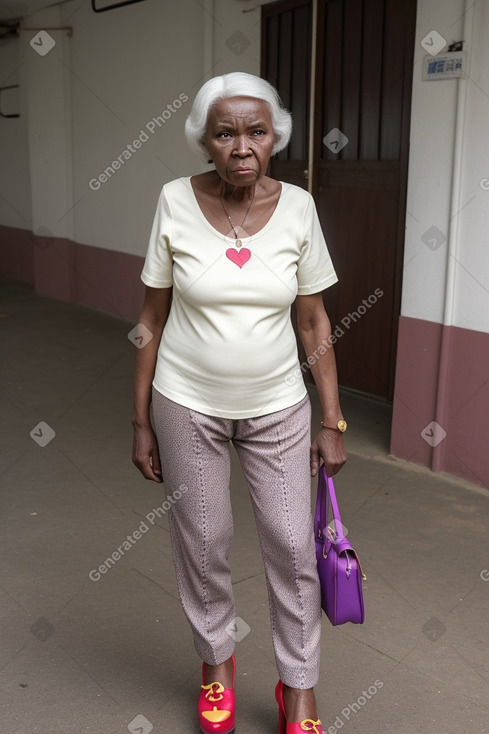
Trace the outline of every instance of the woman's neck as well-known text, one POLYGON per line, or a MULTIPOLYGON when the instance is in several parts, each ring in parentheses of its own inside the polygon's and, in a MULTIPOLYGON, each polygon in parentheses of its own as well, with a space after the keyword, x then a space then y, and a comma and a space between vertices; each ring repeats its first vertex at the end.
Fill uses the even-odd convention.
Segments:
POLYGON ((245 186, 236 186, 225 181, 219 177, 219 182, 220 180, 218 195, 225 200, 232 200, 236 202, 249 201, 254 197, 256 184, 245 186))

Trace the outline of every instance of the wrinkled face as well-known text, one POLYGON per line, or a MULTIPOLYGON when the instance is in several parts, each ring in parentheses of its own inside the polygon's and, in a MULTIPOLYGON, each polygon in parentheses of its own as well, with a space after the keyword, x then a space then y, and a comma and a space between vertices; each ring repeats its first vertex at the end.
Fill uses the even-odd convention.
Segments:
POLYGON ((235 186, 249 186, 255 184, 258 179, 265 176, 275 140, 271 115, 268 105, 264 101, 251 97, 233 97, 217 101, 209 110, 205 139, 205 145, 220 177, 225 181, 235 186))

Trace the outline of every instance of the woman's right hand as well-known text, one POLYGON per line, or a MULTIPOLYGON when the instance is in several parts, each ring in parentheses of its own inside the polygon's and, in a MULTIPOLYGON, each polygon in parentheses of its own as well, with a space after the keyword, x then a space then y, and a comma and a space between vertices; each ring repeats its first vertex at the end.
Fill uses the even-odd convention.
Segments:
POLYGON ((134 434, 132 458, 133 462, 146 479, 160 483, 163 481, 159 456, 157 440, 152 427, 149 425, 144 427, 138 426, 134 426, 134 434))

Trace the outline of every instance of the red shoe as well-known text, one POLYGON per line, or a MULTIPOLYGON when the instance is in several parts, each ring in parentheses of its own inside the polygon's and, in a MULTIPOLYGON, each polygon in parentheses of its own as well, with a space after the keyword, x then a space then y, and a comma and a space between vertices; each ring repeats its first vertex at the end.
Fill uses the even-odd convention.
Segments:
POLYGON ((279 681, 275 690, 275 696, 279 709, 279 727, 278 734, 303 734, 303 732, 311 732, 314 734, 323 734, 323 731, 320 720, 315 721, 311 719, 305 719, 300 722, 291 723, 287 721, 283 698, 283 682, 279 681))
POLYGON ((217 682, 205 685, 204 669, 205 663, 203 663, 202 670, 202 684, 198 704, 198 714, 200 727, 203 734, 232 734, 235 730, 235 697, 234 688, 236 668, 235 658, 233 654, 233 685, 232 689, 225 689, 221 683, 217 682))

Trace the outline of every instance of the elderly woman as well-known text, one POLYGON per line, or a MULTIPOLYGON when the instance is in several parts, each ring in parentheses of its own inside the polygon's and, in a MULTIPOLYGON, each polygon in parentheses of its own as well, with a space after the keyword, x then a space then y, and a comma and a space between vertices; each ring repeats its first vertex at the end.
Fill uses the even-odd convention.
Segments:
POLYGON ((313 690, 319 676, 321 610, 310 503, 310 476, 315 476, 322 460, 331 476, 346 462, 342 432, 346 429, 339 402, 330 324, 323 306, 321 291, 337 281, 320 227, 312 197, 301 189, 266 176, 270 157, 289 143, 292 121, 271 84, 250 74, 233 73, 211 79, 199 91, 185 126, 190 147, 214 164, 214 170, 165 184, 159 199, 142 276, 147 290, 140 321, 154 337, 136 354, 133 461, 147 479, 164 483, 169 497, 180 488, 169 517, 176 576, 182 604, 192 629, 196 649, 203 662, 198 717, 203 734, 228 734, 235 730, 235 641, 228 630, 236 617, 228 559, 233 531, 229 486, 230 464, 229 442, 233 443, 249 488, 261 546, 268 589, 274 650, 280 679, 276 689, 281 734, 322 733, 313 690), (297 342, 290 318, 290 305, 296 304, 298 334, 309 356, 324 416, 311 446, 310 436, 310 403, 298 364, 297 342), (155 433, 149 417, 152 402, 155 433))

